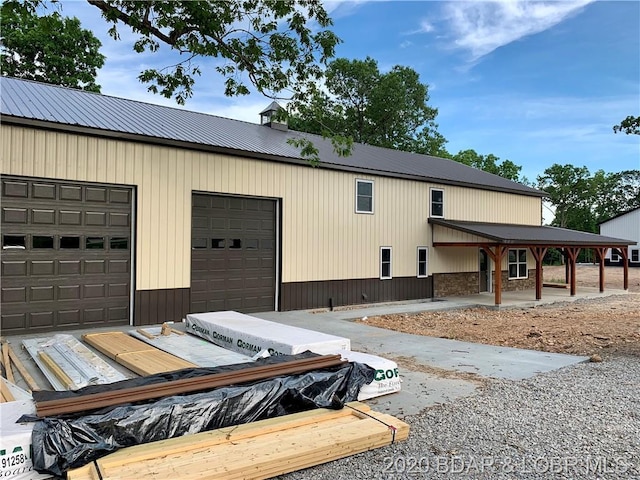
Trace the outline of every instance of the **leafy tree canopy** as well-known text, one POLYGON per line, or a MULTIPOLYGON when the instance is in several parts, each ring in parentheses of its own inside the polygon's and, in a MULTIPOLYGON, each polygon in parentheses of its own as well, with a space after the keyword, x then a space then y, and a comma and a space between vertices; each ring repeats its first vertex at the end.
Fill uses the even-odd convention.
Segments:
POLYGON ((640 117, 627 116, 621 123, 613 127, 614 133, 623 132, 627 134, 631 134, 640 135, 640 117))
POLYGON ((1 32, 1 43, 2 75, 10 76, 92 91, 99 92, 101 87, 95 82, 97 70, 103 66, 105 58, 99 51, 101 43, 90 31, 82 28, 78 19, 61 16, 57 11, 40 17, 36 11, 37 3, 29 2, 5 1, 0 9, 2 27, 1 32))
POLYGON ((555 217, 551 225, 560 227, 596 233, 598 224, 618 214, 635 208, 640 207, 640 170, 633 170, 611 173, 607 173, 599 169, 593 176, 586 167, 577 167, 568 164, 564 165, 555 164, 545 170, 543 175, 537 177, 538 187, 549 195, 549 201, 555 208, 555 217))
POLYGON ((339 39, 327 29, 332 23, 320 0, 227 0, 154 2, 86 0, 100 10, 105 20, 113 25, 108 32, 115 39, 119 38, 118 27, 128 25, 139 37, 133 47, 137 53, 154 53, 164 44, 180 55, 179 63, 163 69, 149 69, 142 71, 138 78, 149 85, 149 90, 175 100, 182 105, 192 95, 196 77, 201 73, 200 63, 209 57, 224 60, 214 68, 224 79, 224 92, 226 96, 249 95, 251 86, 267 97, 295 99, 315 89, 315 83, 322 75, 322 65, 332 56, 339 39))
POLYGON ((484 155, 479 154, 474 150, 470 149, 461 151, 454 155, 450 156, 451 159, 464 164, 508 179, 514 181, 520 181, 520 174, 522 167, 517 165, 509 160, 500 161, 500 158, 492 154, 484 155))
POLYGON ((443 156, 446 139, 437 131, 435 120, 438 110, 428 105, 428 86, 420 82, 418 72, 408 67, 396 66, 386 73, 381 73, 375 60, 369 57, 364 60, 337 59, 328 64, 325 80, 326 91, 318 90, 292 109, 288 124, 292 129, 329 136, 338 135, 361 143, 413 152, 443 156))

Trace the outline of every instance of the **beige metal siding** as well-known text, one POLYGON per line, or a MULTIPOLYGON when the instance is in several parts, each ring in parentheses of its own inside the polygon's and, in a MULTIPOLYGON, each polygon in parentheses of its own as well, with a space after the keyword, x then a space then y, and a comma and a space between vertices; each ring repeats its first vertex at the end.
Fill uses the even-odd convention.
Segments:
MULTIPOLYGON (((540 224, 540 202, 539 198, 430 184, 421 182, 354 174, 152 145, 2 125, 2 172, 7 174, 135 185, 137 189, 136 233, 136 288, 140 290, 189 287, 190 277, 191 193, 195 191, 282 198, 282 282, 379 277, 379 246, 393 247, 393 276, 416 276, 416 246, 431 246, 431 229, 427 222, 429 211, 429 186, 445 189, 445 213, 447 219, 540 224), (374 214, 355 214, 355 178, 374 180, 374 214)), ((446 249, 429 248, 429 272, 477 271, 477 249, 461 255, 459 249, 451 253, 446 249)))
POLYGON ((490 191, 483 191, 453 186, 443 186, 433 185, 445 191, 445 218, 449 220, 459 220, 483 222, 506 223, 529 225, 541 225, 541 201, 539 197, 535 197, 490 191))

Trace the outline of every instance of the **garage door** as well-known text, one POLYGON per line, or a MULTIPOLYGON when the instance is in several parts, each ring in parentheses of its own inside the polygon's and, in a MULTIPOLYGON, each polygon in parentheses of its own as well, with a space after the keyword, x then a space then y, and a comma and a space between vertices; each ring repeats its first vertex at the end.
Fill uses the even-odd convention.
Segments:
POLYGON ((30 333, 88 326, 124 325, 129 323, 131 279, 131 228, 132 188, 123 187, 7 177, 2 176, 2 288, 2 331, 7 334, 30 333))
POLYGON ((199 194, 193 194, 191 284, 191 311, 195 313, 211 311, 233 310, 245 313, 275 310, 276 289, 276 200, 199 194))

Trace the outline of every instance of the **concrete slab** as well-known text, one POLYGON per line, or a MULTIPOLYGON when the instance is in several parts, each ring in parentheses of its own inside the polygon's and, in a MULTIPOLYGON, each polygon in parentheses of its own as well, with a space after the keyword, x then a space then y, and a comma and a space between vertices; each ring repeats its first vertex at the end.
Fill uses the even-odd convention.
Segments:
POLYGON ((254 314, 258 317, 278 322, 351 338, 352 349, 381 356, 400 357, 411 357, 416 363, 436 368, 476 374, 484 377, 517 380, 531 377, 537 374, 588 360, 588 357, 584 357, 488 345, 431 337, 407 334, 335 318, 330 313, 299 312, 269 312, 254 314))
MULTIPOLYGON (((254 315, 268 320, 350 338, 353 350, 374 354, 397 361, 404 358, 417 369, 405 368, 400 361, 400 372, 403 383, 401 392, 367 401, 373 407, 401 418, 407 415, 417 414, 424 409, 439 403, 445 403, 474 393, 480 383, 467 378, 459 378, 454 374, 474 374, 480 377, 514 380, 519 380, 574 364, 587 361, 588 357, 577 356, 487 345, 401 333, 351 321, 355 318, 394 313, 414 313, 423 311, 462 308, 493 305, 493 294, 482 294, 439 301, 421 301, 401 302, 332 311, 325 310, 259 313, 254 315), (453 373, 441 376, 422 372, 420 366, 453 373)), ((570 297, 564 290, 558 294, 557 289, 550 289, 544 301, 530 301, 530 292, 505 292, 503 308, 522 307, 623 293, 616 291, 605 293, 583 291, 580 296, 570 297)))

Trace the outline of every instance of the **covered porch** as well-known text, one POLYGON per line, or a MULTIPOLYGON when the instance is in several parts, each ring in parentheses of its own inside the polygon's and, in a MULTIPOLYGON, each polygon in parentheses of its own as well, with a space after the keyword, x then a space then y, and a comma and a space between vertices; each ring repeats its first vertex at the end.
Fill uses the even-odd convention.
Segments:
POLYGON ((576 295, 576 269, 577 257, 582 249, 593 249, 599 266, 599 292, 605 292, 605 257, 608 249, 616 250, 623 259, 624 291, 628 291, 628 246, 636 244, 634 241, 621 239, 555 227, 458 221, 430 218, 429 222, 433 229, 433 248, 461 248, 476 247, 483 250, 493 262, 495 285, 493 294, 495 306, 501 305, 503 301, 503 288, 502 284, 503 262, 510 249, 525 249, 530 251, 535 261, 535 300, 542 300, 543 290, 542 262, 548 248, 556 248, 562 251, 566 261, 565 280, 569 286, 571 298, 576 295))

